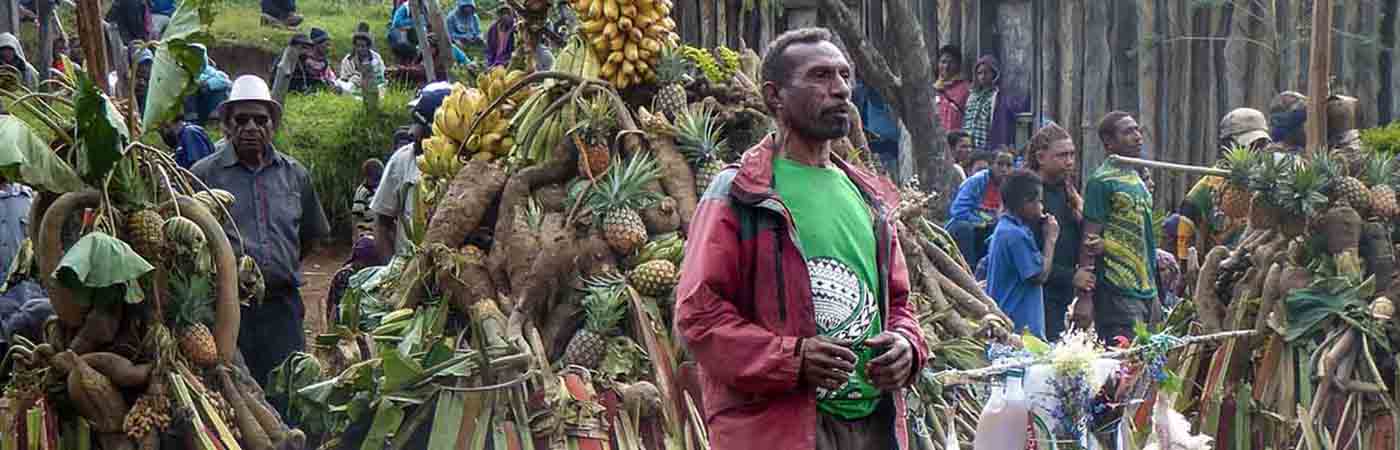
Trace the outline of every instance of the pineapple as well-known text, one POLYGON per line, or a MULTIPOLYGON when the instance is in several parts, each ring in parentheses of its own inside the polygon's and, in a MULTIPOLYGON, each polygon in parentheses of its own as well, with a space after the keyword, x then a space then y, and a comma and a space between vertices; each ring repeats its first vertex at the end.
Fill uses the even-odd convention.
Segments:
POLYGON ((1364 217, 1371 203, 1370 192, 1360 180, 1347 174, 1342 163, 1329 156, 1319 157, 1317 163, 1322 170, 1324 176, 1330 179, 1328 190, 1330 200, 1335 203, 1344 203, 1354 209, 1364 217))
POLYGON ((1277 228, 1280 218, 1280 211, 1276 194, 1280 173, 1287 161, 1269 154, 1262 154, 1258 163, 1251 172, 1249 182, 1249 188, 1252 192, 1249 213, 1249 222, 1255 228, 1271 230, 1277 228))
POLYGON ((1389 155, 1382 154, 1368 159, 1366 163, 1366 181, 1370 183, 1371 211, 1377 216, 1384 218, 1391 218, 1400 212, 1400 208, 1397 204, 1394 188, 1392 184, 1393 160, 1389 155))
POLYGON ((653 297, 664 296, 668 290, 672 288, 677 280, 677 268, 672 262, 662 259, 656 259, 640 264, 631 272, 629 281, 635 286, 642 295, 653 297))
POLYGON ((648 207, 661 198, 658 193, 644 189, 645 185, 657 179, 659 171, 656 163, 647 153, 641 153, 631 159, 627 164, 609 172, 594 189, 586 193, 585 203, 592 213, 597 227, 602 230, 604 239, 618 255, 630 255, 648 240, 647 231, 638 210, 648 207))
POLYGON ((171 292, 168 301, 167 313, 169 320, 174 322, 180 350, 190 361, 201 367, 210 367, 217 363, 217 347, 212 335, 206 324, 214 319, 211 304, 213 293, 213 284, 207 275, 192 275, 175 273, 170 278, 171 292))
POLYGON ((1248 189, 1250 173, 1259 159, 1256 153, 1246 147, 1236 147, 1226 151, 1224 166, 1230 173, 1224 186, 1216 192, 1218 197, 1217 205, 1226 216, 1235 219, 1241 219, 1246 217, 1249 211, 1250 193, 1248 189))
POLYGON ((153 263, 161 261, 164 253, 165 242, 163 228, 165 220, 154 209, 142 209, 129 215, 126 224, 126 230, 129 242, 138 255, 153 263))
POLYGON ((1294 168, 1285 172, 1279 183, 1278 198, 1283 213, 1280 231, 1289 238, 1300 236, 1305 232, 1309 219, 1323 210, 1327 202, 1327 197, 1323 195, 1322 191, 1326 184, 1321 168, 1314 161, 1296 162, 1290 158, 1290 165, 1294 168))
POLYGON ((675 119, 687 106, 687 96, 684 86, 692 80, 690 73, 692 69, 691 63, 672 46, 663 49, 659 57, 656 71, 661 87, 654 98, 653 109, 659 113, 664 113, 670 118, 675 119))
POLYGON ((697 103, 681 111, 676 117, 676 123, 678 150, 687 157, 695 168, 697 192, 704 194, 713 179, 724 167, 724 163, 719 157, 727 143, 721 136, 723 128, 719 122, 713 108, 708 103, 697 103))
POLYGON ((625 296, 626 284, 620 276, 613 274, 585 280, 588 293, 582 302, 585 317, 583 327, 577 331, 566 346, 561 362, 565 366, 576 365, 595 370, 603 360, 607 346, 609 337, 617 334, 620 321, 625 317, 627 301, 625 296))
POLYGON ((602 177, 608 171, 610 162, 610 139, 617 131, 617 119, 607 98, 601 95, 596 95, 590 100, 584 100, 579 96, 579 109, 582 114, 582 121, 570 131, 579 150, 578 170, 586 178, 595 178, 602 177))

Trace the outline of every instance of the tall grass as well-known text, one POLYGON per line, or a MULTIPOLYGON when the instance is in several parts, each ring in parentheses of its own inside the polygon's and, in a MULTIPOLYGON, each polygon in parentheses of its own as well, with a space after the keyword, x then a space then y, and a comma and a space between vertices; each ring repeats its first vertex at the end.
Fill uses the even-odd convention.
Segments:
POLYGON ((276 142, 279 150, 295 158, 307 168, 337 239, 347 239, 353 226, 350 210, 354 192, 361 182, 360 167, 364 159, 375 158, 385 162, 393 152, 392 141, 395 128, 410 122, 411 118, 405 105, 412 97, 412 91, 399 88, 389 88, 384 93, 379 114, 371 116, 360 101, 352 97, 323 93, 304 95, 291 94, 285 101, 283 124, 276 142))

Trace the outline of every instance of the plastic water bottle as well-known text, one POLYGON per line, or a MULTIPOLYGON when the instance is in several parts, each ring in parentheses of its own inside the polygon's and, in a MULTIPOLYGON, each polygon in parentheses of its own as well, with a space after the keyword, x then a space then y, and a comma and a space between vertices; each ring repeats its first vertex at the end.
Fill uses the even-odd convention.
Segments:
POLYGON ((1022 372, 1007 372, 1004 385, 994 389, 979 418, 974 444, 974 450, 1023 450, 1027 442, 1027 425, 1029 418, 1029 402, 1022 388, 1022 372))

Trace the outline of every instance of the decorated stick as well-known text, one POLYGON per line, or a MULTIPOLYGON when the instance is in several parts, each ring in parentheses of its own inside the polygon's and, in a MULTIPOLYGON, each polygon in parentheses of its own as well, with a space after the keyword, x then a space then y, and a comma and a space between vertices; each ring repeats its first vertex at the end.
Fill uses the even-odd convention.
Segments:
POLYGON ((1117 155, 1109 155, 1107 159, 1112 162, 1116 163, 1182 172, 1199 175, 1224 177, 1229 176, 1229 170, 1208 167, 1196 166, 1166 162, 1156 161, 1137 158, 1125 157, 1117 155))

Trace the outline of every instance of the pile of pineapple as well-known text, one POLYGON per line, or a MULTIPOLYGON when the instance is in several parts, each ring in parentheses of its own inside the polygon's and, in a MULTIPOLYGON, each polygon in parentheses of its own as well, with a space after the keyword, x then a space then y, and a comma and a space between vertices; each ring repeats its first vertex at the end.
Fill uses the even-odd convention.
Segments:
POLYGON ((1395 194, 1394 159, 1391 155, 1370 154, 1354 165, 1343 163, 1339 157, 1321 152, 1308 157, 1251 151, 1245 148, 1235 148, 1226 152, 1222 165, 1230 172, 1223 186, 1215 192, 1215 201, 1222 213, 1229 219, 1248 222, 1255 229, 1276 229, 1290 239, 1314 231, 1310 228, 1322 214, 1333 208, 1344 206, 1354 209, 1363 219, 1387 223, 1400 218, 1400 211, 1395 194))
POLYGON ((671 0, 572 0, 572 7, 580 16, 579 31, 587 41, 588 45, 603 63, 599 71, 599 76, 619 90, 653 80, 656 76, 656 60, 663 47, 674 44, 680 40, 675 32, 676 22, 669 16, 673 6, 671 0))

